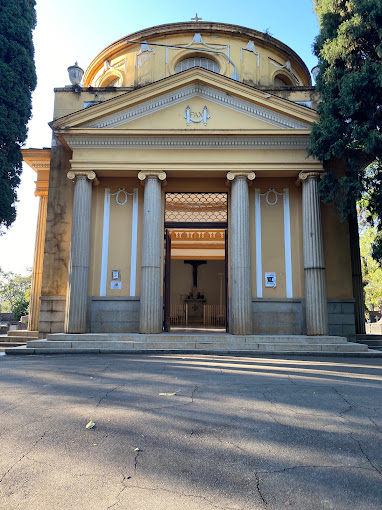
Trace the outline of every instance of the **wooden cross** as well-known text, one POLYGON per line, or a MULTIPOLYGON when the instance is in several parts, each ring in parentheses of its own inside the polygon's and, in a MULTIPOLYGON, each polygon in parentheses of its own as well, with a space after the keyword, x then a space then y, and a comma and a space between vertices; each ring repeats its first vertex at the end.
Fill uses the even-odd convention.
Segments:
POLYGON ((197 282, 198 270, 198 266, 202 264, 206 264, 207 262, 208 261, 190 260, 184 260, 184 263, 187 264, 191 264, 193 267, 193 285, 196 289, 197 287, 197 282))
POLYGON ((199 18, 197 12, 194 18, 191 18, 191 21, 197 22, 202 20, 202 18, 199 18))

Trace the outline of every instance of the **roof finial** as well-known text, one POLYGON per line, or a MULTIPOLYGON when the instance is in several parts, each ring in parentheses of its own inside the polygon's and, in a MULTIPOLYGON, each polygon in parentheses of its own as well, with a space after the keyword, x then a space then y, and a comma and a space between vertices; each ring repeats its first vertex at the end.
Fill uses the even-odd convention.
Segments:
POLYGON ((194 18, 191 18, 191 21, 197 22, 202 20, 202 18, 199 18, 197 12, 194 18))

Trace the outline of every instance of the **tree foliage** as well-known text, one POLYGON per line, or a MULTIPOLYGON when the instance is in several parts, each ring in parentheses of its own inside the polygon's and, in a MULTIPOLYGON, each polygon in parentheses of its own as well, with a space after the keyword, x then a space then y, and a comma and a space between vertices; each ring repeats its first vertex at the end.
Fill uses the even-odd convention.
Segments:
POLYGON ((360 239, 360 247, 362 267, 362 273, 364 285, 365 299, 366 306, 370 310, 380 309, 382 306, 382 267, 372 258, 372 247, 376 233, 376 229, 372 227, 367 227, 361 230, 360 239))
POLYGON ((31 93, 35 89, 37 81, 34 62, 34 50, 32 38, 32 31, 36 24, 35 0, 0 0, 0 232, 11 225, 15 219, 16 215, 15 203, 17 199, 17 188, 20 183, 20 177, 22 170, 22 162, 21 147, 27 136, 27 130, 26 125, 31 116, 31 93))
POLYGON ((0 267, 0 312, 7 313, 14 313, 15 320, 19 320, 21 316, 27 314, 30 299, 31 277, 31 271, 29 270, 26 276, 11 272, 5 272, 0 267))
MULTIPOLYGON (((354 203, 366 194, 368 198, 367 206, 370 218, 382 218, 382 191, 381 186, 382 174, 382 0, 313 0, 315 10, 319 18, 320 32, 314 43, 314 52, 319 60, 319 73, 317 77, 317 88, 322 96, 318 108, 320 119, 313 127, 311 136, 309 153, 316 158, 326 162, 334 158, 342 158, 345 162, 345 175, 339 178, 331 171, 326 174, 320 184, 320 191, 325 201, 336 203, 344 219, 355 212, 354 203), (364 168, 374 160, 372 171, 364 168)), ((375 239, 374 257, 382 261, 382 239, 379 233, 375 239)), ((379 221, 377 228, 382 232, 382 226, 379 221)))

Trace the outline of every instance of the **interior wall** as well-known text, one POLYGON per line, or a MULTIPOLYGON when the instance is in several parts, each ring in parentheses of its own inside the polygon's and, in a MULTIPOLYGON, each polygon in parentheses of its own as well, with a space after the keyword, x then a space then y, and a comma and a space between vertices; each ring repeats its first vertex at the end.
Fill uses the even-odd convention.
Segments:
MULTIPOLYGON (((206 304, 220 304, 220 282, 218 273, 224 274, 225 268, 225 260, 208 260, 206 264, 198 266, 198 291, 203 294, 206 300, 206 304)), ((185 297, 189 295, 192 290, 193 282, 193 267, 189 264, 185 264, 183 260, 176 259, 171 261, 171 285, 170 300, 171 304, 182 304, 185 297)), ((223 279, 223 304, 225 303, 224 292, 224 276, 223 279)))

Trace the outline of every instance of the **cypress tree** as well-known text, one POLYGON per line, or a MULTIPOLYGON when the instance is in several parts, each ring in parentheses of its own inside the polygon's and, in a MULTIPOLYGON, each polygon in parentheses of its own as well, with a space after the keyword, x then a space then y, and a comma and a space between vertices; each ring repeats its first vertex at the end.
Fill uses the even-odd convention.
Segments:
POLYGON ((16 215, 17 188, 20 183, 20 177, 22 170, 22 159, 21 148, 27 137, 27 123, 31 116, 31 94, 35 88, 37 81, 34 60, 34 50, 32 38, 32 31, 36 24, 35 0, 0 0, 0 234, 14 222, 16 215))
POLYGON ((382 186, 382 0, 313 0, 315 10, 319 18, 320 32, 313 46, 314 52, 319 60, 319 73, 317 79, 317 88, 322 96, 318 108, 320 119, 313 127, 310 142, 310 154, 325 163, 333 158, 342 158, 345 162, 345 175, 339 178, 332 172, 328 172, 321 181, 319 190, 325 201, 336 203, 344 219, 355 214, 355 202, 362 198, 367 208, 367 216, 371 223, 376 223, 379 233, 376 238, 373 255, 377 260, 382 261, 382 186), (373 162, 372 168, 366 167, 373 162))

